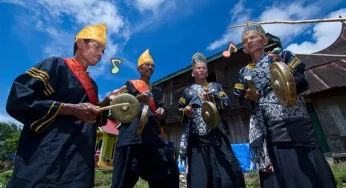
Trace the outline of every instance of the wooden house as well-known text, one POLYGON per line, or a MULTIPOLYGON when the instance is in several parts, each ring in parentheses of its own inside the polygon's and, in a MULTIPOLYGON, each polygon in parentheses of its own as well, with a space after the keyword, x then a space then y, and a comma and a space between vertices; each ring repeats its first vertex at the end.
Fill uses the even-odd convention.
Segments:
POLYGON ((95 151, 95 167, 103 169, 112 168, 113 164, 113 160, 115 151, 115 145, 118 137, 119 131, 116 127, 118 124, 110 120, 108 120, 107 124, 104 126, 98 128, 97 133, 95 151))
MULTIPOLYGON (((342 157, 346 158, 346 58, 334 57, 308 56, 309 55, 297 55, 306 65, 305 74, 311 88, 303 94, 313 122, 321 142, 322 146, 324 152, 330 152, 331 156, 336 159, 342 157)), ((346 24, 342 21, 342 29, 340 34, 336 41, 327 48, 313 54, 342 54, 346 55, 346 24)))

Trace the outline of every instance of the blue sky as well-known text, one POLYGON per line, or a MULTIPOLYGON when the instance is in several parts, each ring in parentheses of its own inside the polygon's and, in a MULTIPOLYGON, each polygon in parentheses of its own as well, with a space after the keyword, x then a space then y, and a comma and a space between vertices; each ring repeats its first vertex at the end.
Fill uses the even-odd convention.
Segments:
MULTIPOLYGON (((138 58, 143 51, 148 48, 156 64, 156 69, 151 81, 157 80, 190 64, 191 56, 198 51, 208 57, 227 48, 229 42, 239 43, 241 29, 227 29, 228 25, 242 24, 249 20, 256 21, 317 19, 330 17, 336 18, 340 15, 346 18, 346 1, 340 0, 321 0, 281 1, 263 0, 256 4, 249 0, 195 0, 124 0, 118 1, 93 0, 0 0, 1 27, 0 31, 3 73, 1 77, 0 88, 0 121, 12 121, 13 119, 7 115, 5 107, 10 88, 14 79, 43 59, 52 56, 72 57, 74 37, 84 26, 92 24, 107 23, 108 29, 105 55, 97 66, 87 69, 98 84, 101 99, 110 91, 120 87, 129 79, 135 79, 139 77, 136 67, 138 58), (111 57, 123 59, 119 74, 114 75, 110 73, 112 67, 109 61, 111 57)), ((296 53, 312 53, 324 49, 334 42, 341 30, 341 23, 321 23, 319 24, 282 25, 263 25, 266 31, 281 38, 285 49, 289 49, 296 53)))

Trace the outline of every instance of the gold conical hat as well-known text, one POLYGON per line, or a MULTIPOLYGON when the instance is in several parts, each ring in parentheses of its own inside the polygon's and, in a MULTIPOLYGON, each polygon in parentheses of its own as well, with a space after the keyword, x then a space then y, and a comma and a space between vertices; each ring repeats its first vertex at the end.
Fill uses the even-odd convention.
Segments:
POLYGON ((149 52, 149 49, 146 49, 141 55, 138 60, 138 67, 144 64, 145 63, 149 63, 154 64, 154 62, 149 52))
POLYGON ((106 44, 106 24, 100 24, 98 25, 94 25, 88 26, 84 28, 76 35, 75 39, 77 42, 77 39, 89 39, 97 41, 103 44, 105 48, 106 44))

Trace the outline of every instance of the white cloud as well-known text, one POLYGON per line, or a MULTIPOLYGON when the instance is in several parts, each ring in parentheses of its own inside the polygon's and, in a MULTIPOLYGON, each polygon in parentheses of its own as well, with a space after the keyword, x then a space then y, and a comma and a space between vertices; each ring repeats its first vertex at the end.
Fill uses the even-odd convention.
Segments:
POLYGON ((167 21, 168 18, 169 20, 169 14, 174 12, 176 9, 176 4, 178 0, 171 0, 167 1, 161 0, 138 0, 135 2, 146 2, 145 9, 142 8, 144 7, 138 7, 137 3, 135 6, 137 9, 143 13, 143 10, 151 10, 151 14, 146 14, 142 15, 143 19, 137 21, 133 28, 131 28, 131 33, 133 34, 141 31, 144 29, 148 29, 148 28, 152 29, 159 25, 162 21, 167 21))
POLYGON ((25 6, 26 5, 23 1, 19 0, 0 0, 1 3, 8 3, 17 5, 21 6, 25 6))
POLYGON ((135 0, 134 5, 138 10, 142 12, 143 11, 149 10, 155 12, 157 9, 165 0, 135 0))
MULTIPOLYGON (((341 31, 342 25, 340 22, 331 22, 329 23, 322 23, 316 24, 313 28, 313 41, 305 41, 300 43, 296 43, 290 44, 287 48, 287 49, 292 51, 295 53, 310 53, 317 52, 326 48, 334 42, 339 36, 341 31)), ((326 18, 338 18, 340 14, 343 18, 346 18, 346 8, 344 8, 333 12, 329 14, 326 18)))
MULTIPOLYGON (((320 9, 313 4, 311 4, 304 6, 302 2, 294 2, 288 5, 274 6, 264 11, 260 16, 258 20, 260 22, 264 21, 287 20, 303 20, 311 18, 317 14, 320 9)), ((309 26, 308 24, 267 24, 262 26, 265 31, 274 35, 279 36, 282 43, 285 44, 290 41, 295 37, 299 35, 304 34, 309 26)))
POLYGON ((0 122, 4 122, 9 123, 7 122, 16 123, 17 125, 21 125, 23 124, 14 119, 10 116, 8 114, 2 113, 0 111, 0 122))
MULTIPOLYGON (((320 1, 311 2, 303 1, 296 1, 289 3, 274 3, 263 10, 257 18, 252 17, 252 9, 245 8, 245 0, 240 0, 234 7, 231 11, 231 20, 230 25, 234 25, 243 24, 249 21, 261 22, 264 21, 287 20, 299 20, 312 19, 316 17, 320 17, 322 11, 327 11, 333 4, 337 5, 341 1, 335 0, 331 0, 330 4, 327 4, 320 1)), ((284 46, 290 44, 296 37, 311 33, 311 24, 264 24, 263 27, 265 31, 279 37, 283 45, 284 46)), ((231 41, 234 43, 241 43, 241 32, 243 28, 239 28, 230 28, 225 31, 220 38, 216 40, 209 44, 206 50, 214 50, 223 47, 231 41)), ((319 33, 325 36, 328 32, 331 34, 336 31, 335 30, 333 31, 324 31, 319 33)), ((322 42, 327 42, 327 41, 331 44, 330 40, 325 40, 322 42)), ((339 28, 336 32, 340 32, 339 28)), ((294 46, 289 47, 292 49, 294 46)), ((308 45, 312 45, 309 42, 308 45)), ((316 32, 315 29, 312 31, 316 32)), ((331 29, 325 29, 328 30, 333 30, 331 29)), ((255 11, 255 7, 253 10, 255 11)))
MULTIPOLYGON (((84 26, 105 23, 107 24, 107 42, 104 56, 101 61, 96 67, 89 69, 91 76, 96 77, 102 75, 105 70, 105 66, 110 63, 109 59, 114 56, 120 51, 119 48, 123 46, 130 39, 129 22, 123 16, 119 15, 116 5, 111 2, 104 0, 38 0, 24 7, 30 11, 30 16, 26 15, 21 17, 21 22, 27 27, 32 26, 37 30, 47 34, 50 39, 44 44, 43 48, 44 58, 48 56, 72 56, 74 39, 75 36, 84 26), (118 37, 123 44, 115 43, 112 37, 118 37), (27 24, 29 19, 31 24, 27 24), (69 21, 65 19, 69 17, 69 21)), ((24 1, 16 0, 17 1, 10 0, 6 3, 20 4, 24 4, 24 1)))
MULTIPOLYGON (((227 29, 222 35, 221 37, 208 45, 207 50, 214 50, 223 46, 224 46, 230 42, 232 42, 236 44, 240 42, 240 38, 242 30, 243 29, 237 28, 233 29, 227 29)), ((240 0, 234 7, 230 12, 231 19, 230 23, 232 23, 232 25, 238 24, 242 24, 251 19, 251 10, 245 8, 245 0, 240 0)))

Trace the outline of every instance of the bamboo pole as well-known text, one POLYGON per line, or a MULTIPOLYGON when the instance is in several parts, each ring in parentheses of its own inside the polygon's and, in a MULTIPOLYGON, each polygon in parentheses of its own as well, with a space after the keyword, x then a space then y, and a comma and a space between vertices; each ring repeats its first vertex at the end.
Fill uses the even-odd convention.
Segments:
MULTIPOLYGON (((346 21, 346 18, 331 18, 329 19, 321 19, 307 20, 291 21, 276 21, 260 22, 253 22, 255 23, 263 25, 264 24, 295 24, 308 23, 312 23, 329 22, 333 22, 346 21)), ((227 28, 231 28, 242 27, 246 26, 246 24, 243 24, 239 25, 230 26, 227 28)))

